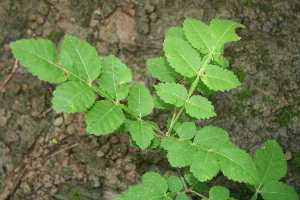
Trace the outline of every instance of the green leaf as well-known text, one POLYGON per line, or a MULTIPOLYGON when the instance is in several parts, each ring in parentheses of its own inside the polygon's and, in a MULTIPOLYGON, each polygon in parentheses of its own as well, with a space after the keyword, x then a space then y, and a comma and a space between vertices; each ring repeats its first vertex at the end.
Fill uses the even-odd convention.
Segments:
POLYGON ((214 65, 208 65, 208 67, 204 70, 204 74, 200 76, 201 80, 211 89, 216 91, 220 90, 219 91, 231 90, 229 89, 235 88, 240 85, 240 83, 238 79, 233 72, 223 69, 218 66, 214 65))
POLYGON ((182 190, 183 188, 183 184, 180 178, 176 176, 172 175, 170 175, 167 179, 168 187, 169 185, 169 190, 172 192, 178 192, 182 190))
POLYGON ((48 40, 38 39, 39 40, 31 39, 22 39, 24 40, 19 40, 10 44, 11 48, 15 58, 20 61, 20 64, 27 68, 29 72, 36 76, 40 79, 52 83, 60 83, 66 80, 63 69, 62 70, 58 64, 58 54, 56 50, 56 46, 52 42, 48 40))
POLYGON ((105 57, 102 62, 103 67, 102 74, 99 79, 98 82, 100 84, 100 88, 105 91, 108 95, 112 96, 117 101, 119 101, 127 97, 129 90, 129 85, 132 80, 131 70, 117 58, 115 56, 111 55, 112 56, 105 57))
POLYGON ((143 180, 143 184, 147 187, 152 189, 153 190, 157 191, 158 193, 162 195, 166 193, 168 188, 168 184, 166 180, 158 173, 154 172, 147 172, 147 173, 143 175, 142 180, 143 180))
POLYGON ((156 108, 163 109, 173 109, 174 107, 174 105, 166 103, 162 100, 160 98, 157 94, 154 94, 153 97, 154 105, 156 108))
POLYGON ((164 82, 179 82, 182 78, 182 76, 173 69, 169 64, 166 58, 151 58, 147 60, 146 65, 146 66, 148 70, 152 75, 154 77, 164 82))
POLYGON ((184 33, 183 29, 179 27, 173 27, 169 28, 165 35, 166 39, 168 37, 172 37, 186 41, 187 41, 187 40, 184 33))
POLYGON ((130 187, 128 190, 127 190, 113 199, 115 200, 146 200, 150 199, 161 200, 162 198, 160 194, 155 190, 152 190, 151 188, 143 186, 138 185, 130 187))
POLYGON ((265 184, 266 183, 272 181, 276 181, 284 177, 287 171, 287 164, 282 151, 280 147, 276 141, 272 140, 268 141, 267 141, 263 147, 257 150, 254 159, 258 173, 260 181, 259 180, 258 188, 265 184))
POLYGON ((185 35, 194 48, 199 49, 203 54, 212 53, 222 53, 222 46, 226 43, 230 41, 236 41, 240 39, 235 33, 234 29, 238 27, 244 27, 243 25, 232 21, 224 20, 214 19, 210 22, 210 26, 209 26, 202 22, 194 19, 187 18, 183 23, 183 27, 185 35))
POLYGON ((174 128, 178 133, 179 137, 184 140, 189 140, 194 137, 197 132, 196 130, 196 126, 194 122, 184 122, 184 123, 178 126, 174 127, 174 128))
POLYGON ((193 186, 193 191, 200 193, 205 191, 209 191, 211 189, 208 186, 201 182, 199 182, 199 181, 194 175, 191 171, 185 168, 184 169, 184 177, 189 186, 193 186))
POLYGON ((170 148, 169 148, 167 156, 171 165, 174 167, 183 167, 191 164, 191 159, 195 152, 196 152, 196 148, 192 145, 191 146, 191 142, 186 140, 182 141, 180 141, 176 140, 170 148))
POLYGON ((220 169, 220 166, 217 159, 212 152, 199 149, 193 156, 192 159, 191 166, 190 170, 199 181, 204 182, 208 180, 210 180, 217 175, 220 169))
POLYGON ((178 72, 184 76, 188 77, 192 77, 196 76, 199 69, 200 69, 201 63, 201 59, 199 54, 196 50, 191 47, 189 43, 183 40, 175 38, 170 36, 165 39, 164 44, 164 50, 168 61, 173 68, 178 72))
POLYGON ((281 182, 277 181, 273 181, 265 184, 265 186, 259 191, 262 196, 265 200, 297 200, 299 199, 299 195, 289 186, 281 182))
POLYGON ((72 59, 73 63, 73 67, 69 69, 73 76, 74 75, 79 78, 85 80, 90 84, 100 75, 101 71, 101 61, 99 56, 97 50, 88 43, 70 35, 66 35, 61 45, 61 53, 68 53, 72 59))
POLYGON ((225 57, 224 58, 222 54, 213 54, 213 58, 214 58, 216 62, 224 68, 228 67, 229 66, 229 62, 225 57))
POLYGON ((189 200, 189 198, 185 193, 181 193, 176 196, 175 200, 189 200))
POLYGON ((70 81, 66 82, 65 82, 60 85, 56 87, 55 91, 53 93, 54 96, 52 100, 53 108, 57 113, 65 111, 66 113, 77 112, 82 112, 86 110, 92 106, 96 98, 96 96, 92 89, 90 88, 91 87, 80 82, 70 81))
POLYGON ((146 116, 152 112, 154 105, 154 104, 151 94, 150 96, 150 91, 143 85, 142 84, 137 82, 130 88, 130 92, 128 100, 129 107, 134 113, 136 115, 140 117, 146 116))
POLYGON ((167 103, 173 104, 178 107, 179 107, 183 106, 187 97, 187 90, 182 85, 175 83, 161 83, 159 84, 154 86, 157 91, 157 95, 164 101, 167 103))
POLYGON ((215 116, 216 114, 214 111, 214 107, 212 106, 210 101, 203 97, 198 95, 193 95, 188 101, 185 107, 187 113, 193 117, 195 117, 199 119, 201 118, 202 119, 209 118, 215 116))
POLYGON ((93 108, 86 113, 86 122, 87 126, 86 129, 89 133, 94 134, 98 136, 101 135, 105 135, 112 132, 118 128, 123 122, 125 118, 122 109, 118 106, 110 102, 106 101, 97 101, 93 108))
POLYGON ((153 130, 149 124, 147 122, 143 121, 135 121, 131 123, 130 128, 130 133, 132 138, 141 149, 143 149, 147 148, 150 144, 154 136, 154 134, 153 130))
POLYGON ((208 88, 207 85, 205 85, 201 79, 200 79, 198 84, 196 88, 198 91, 206 95, 210 95, 215 93, 215 91, 208 88))
POLYGON ((212 36, 212 38, 215 48, 216 48, 223 45, 224 44, 231 41, 236 41, 240 40, 240 38, 235 32, 235 28, 241 27, 242 28, 246 27, 243 25, 232 21, 226 20, 212 19, 210 23, 210 27, 212 36))
POLYGON ((171 136, 166 136, 162 139, 161 146, 161 147, 165 149, 165 150, 169 150, 176 141, 177 139, 175 137, 171 136))
POLYGON ((206 126, 198 130, 198 131, 194 139, 194 144, 197 146, 204 146, 210 148, 216 143, 219 141, 228 141, 229 139, 228 133, 222 129, 218 127, 210 126, 206 126))
POLYGON ((230 197, 229 196, 230 193, 228 189, 221 186, 214 186, 214 188, 213 186, 209 192, 209 194, 210 200, 226 200, 230 197))
POLYGON ((249 154, 237 148, 223 148, 216 151, 215 152, 216 157, 218 158, 221 169, 224 175, 231 179, 235 181, 243 182, 251 184, 253 184, 257 183, 258 179, 258 177, 257 172, 252 159, 249 154))

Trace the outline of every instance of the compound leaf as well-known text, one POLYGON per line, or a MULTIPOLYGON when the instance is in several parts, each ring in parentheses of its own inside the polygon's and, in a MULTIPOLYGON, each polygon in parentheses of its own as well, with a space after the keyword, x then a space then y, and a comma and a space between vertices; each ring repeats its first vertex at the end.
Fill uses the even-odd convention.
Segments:
POLYGON ((161 83, 159 84, 154 86, 157 91, 157 95, 164 101, 167 103, 169 103, 179 107, 183 106, 188 94, 187 95, 187 90, 182 85, 175 83, 161 83))
POLYGON ((258 180, 257 172, 252 159, 249 154, 237 148, 222 148, 214 152, 219 161, 220 166, 222 171, 224 175, 231 179, 235 181, 243 182, 251 184, 256 184, 258 180))
POLYGON ((160 194, 162 195, 166 193, 168 189, 168 184, 166 180, 158 173, 154 172, 148 172, 142 176, 143 183, 146 187, 151 188, 151 189, 156 191, 160 194))
POLYGON ((129 90, 129 85, 132 80, 131 70, 117 58, 115 56, 111 55, 112 56, 105 57, 102 62, 103 66, 102 74, 99 79, 98 82, 100 84, 100 88, 105 91, 108 95, 112 96, 117 101, 119 101, 127 97, 129 90))
POLYGON ((40 79, 52 83, 60 83, 66 80, 66 76, 64 76, 64 70, 59 66, 58 61, 58 54, 56 50, 56 47, 51 41, 42 39, 22 39, 24 40, 19 40, 10 44, 11 48, 15 58, 20 61, 20 64, 27 68, 29 72, 36 76, 40 79))
POLYGON ((210 148, 216 143, 219 141, 228 141, 229 139, 228 133, 222 129, 218 127, 210 126, 206 126, 198 130, 198 131, 194 139, 194 144, 197 146, 204 146, 210 148))
POLYGON ((164 82, 179 82, 177 81, 181 80, 182 76, 171 67, 168 62, 166 58, 151 58, 147 60, 146 66, 149 71, 152 75, 154 77, 164 82))
POLYGON ((130 129, 130 133, 132 138, 141 149, 143 149, 147 148, 150 144, 154 136, 154 134, 153 130, 149 124, 147 122, 143 121, 136 121, 132 122, 129 129, 130 129))
POLYGON ((98 136, 101 135, 105 135, 112 132, 118 128, 123 122, 125 118, 122 109, 118 106, 110 102, 106 101, 98 101, 86 114, 86 122, 87 126, 86 129, 89 133, 94 134, 98 136))
POLYGON ((170 175, 167 179, 168 187, 169 185, 169 190, 172 192, 178 192, 182 190, 183 188, 183 184, 180 178, 176 176, 172 175, 170 175))
POLYGON ((154 105, 154 104, 151 94, 150 96, 150 91, 142 84, 137 82, 130 88, 130 92, 128 100, 129 107, 137 116, 142 117, 147 115, 151 113, 153 109, 154 105))
POLYGON ((238 79, 234 74, 234 73, 225 69, 220 68, 219 66, 213 65, 208 65, 208 67, 204 70, 204 74, 200 76, 201 80, 211 89, 216 91, 218 90, 220 91, 229 90, 236 87, 240 85, 240 83, 238 79))
POLYGON ((272 181, 276 181, 280 179, 284 176, 285 176, 287 169, 287 164, 285 158, 284 160, 284 155, 280 147, 276 141, 272 140, 266 142, 264 146, 256 151, 256 153, 254 157, 254 161, 258 172, 259 178, 259 186, 261 186, 268 182, 272 181))
POLYGON ((227 200, 229 197, 230 191, 228 189, 221 186, 214 186, 210 189, 209 194, 210 200, 227 200))
POLYGON ((95 47, 93 47, 87 42, 80 40, 80 39, 70 35, 66 35, 62 43, 61 48, 61 53, 68 53, 72 59, 73 63, 73 66, 69 69, 72 74, 81 79, 85 79, 88 83, 91 83, 100 75, 101 71, 101 60, 95 47))
POLYGON ((196 76, 199 69, 200 69, 201 63, 201 59, 199 54, 196 50, 191 47, 189 43, 183 40, 173 37, 170 36, 165 39, 164 44, 164 49, 167 59, 170 64, 175 70, 181 74, 186 77, 192 77, 196 76))
POLYGON ((84 84, 80 82, 71 81, 67 81, 56 87, 56 89, 53 93, 54 96, 52 100, 53 108, 57 113, 62 112, 64 111, 68 113, 75 112, 82 112, 92 106, 96 98, 95 94, 89 85, 84 84))
POLYGON ((208 180, 210 180, 215 176, 217 175, 220 169, 220 166, 217 159, 213 154, 212 152, 200 149, 193 155, 192 160, 190 170, 199 181, 204 182, 208 180))
POLYGON ((198 95, 193 95, 188 101, 185 107, 186 111, 190 116, 195 117, 198 119, 202 118, 203 119, 212 117, 216 115, 216 114, 214 111, 214 107, 212 106, 210 101, 203 97, 198 95))
POLYGON ((167 156, 171 165, 174 167, 183 167, 191 164, 191 158, 194 154, 196 151, 196 147, 192 146, 190 141, 186 140, 182 141, 176 140, 170 148, 169 148, 167 156))
POLYGON ((259 191, 262 196, 265 200, 297 200, 299 199, 299 195, 289 186, 281 182, 277 181, 273 181, 266 183, 264 187, 259 191))

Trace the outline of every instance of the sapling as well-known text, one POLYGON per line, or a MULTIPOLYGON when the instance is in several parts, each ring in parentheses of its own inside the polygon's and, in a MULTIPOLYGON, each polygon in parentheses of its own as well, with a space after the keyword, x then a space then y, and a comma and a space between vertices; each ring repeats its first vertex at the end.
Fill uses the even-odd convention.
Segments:
POLYGON ((96 49, 80 39, 69 35, 65 36, 58 53, 54 44, 48 40, 40 39, 24 39, 12 43, 11 48, 15 58, 33 74, 42 80, 52 83, 59 83, 53 94, 52 104, 55 111, 69 113, 86 111, 86 131, 97 136, 108 134, 117 130, 130 133, 131 145, 137 146, 142 149, 149 148, 164 149, 171 166, 178 169, 179 176, 163 176, 155 172, 148 172, 142 176, 143 185, 132 186, 114 199, 119 200, 162 199, 166 200, 173 199, 182 200, 189 199, 189 195, 199 196, 204 199, 219 200, 234 199, 227 188, 220 186, 208 187, 205 183, 215 177, 221 171, 228 179, 246 183, 253 192, 252 200, 256 200, 259 194, 266 200, 282 199, 295 200, 299 197, 291 187, 279 181, 286 174, 287 168, 285 159, 280 147, 275 140, 268 141, 255 153, 254 158, 229 141, 228 133, 222 129, 214 126, 200 126, 193 120, 210 118, 216 115, 213 104, 201 94, 212 94, 217 91, 224 91, 238 87, 240 83, 237 77, 225 68, 229 66, 228 60, 223 57, 224 46, 227 42, 236 41, 240 39, 233 30, 245 27, 241 24, 226 20, 213 19, 209 25, 197 20, 188 18, 183 23, 183 28, 173 27, 166 32, 163 48, 165 57, 147 59, 146 66, 149 72, 161 82, 154 86, 156 93, 152 96, 149 89, 139 82, 132 84, 132 75, 130 69, 115 56, 99 57, 96 49), (163 109, 172 110, 165 127, 161 128, 154 122, 149 120, 148 116, 152 113, 154 109, 163 109), (104 100, 96 100, 96 94, 100 95, 104 100), (204 191, 208 191, 208 196, 204 196, 204 191))

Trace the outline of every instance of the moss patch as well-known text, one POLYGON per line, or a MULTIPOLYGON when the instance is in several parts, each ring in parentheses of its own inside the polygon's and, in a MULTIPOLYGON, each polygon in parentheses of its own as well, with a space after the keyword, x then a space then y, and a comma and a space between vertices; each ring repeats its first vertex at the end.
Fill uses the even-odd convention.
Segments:
POLYGON ((242 101, 245 100, 249 99, 250 98, 255 95, 258 91, 256 90, 244 89, 242 90, 238 93, 236 95, 237 99, 242 101))

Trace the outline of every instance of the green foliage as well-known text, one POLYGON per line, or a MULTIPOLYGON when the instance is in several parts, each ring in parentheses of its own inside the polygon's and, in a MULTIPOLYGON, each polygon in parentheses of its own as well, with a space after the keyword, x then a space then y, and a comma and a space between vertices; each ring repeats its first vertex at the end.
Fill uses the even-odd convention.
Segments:
MULTIPOLYGON (((95 48, 73 36, 65 35, 59 54, 55 46, 48 40, 38 39, 20 40, 11 44, 12 51, 16 59, 32 73, 42 80, 54 83, 60 83, 54 92, 52 101, 54 110, 58 112, 86 112, 86 129, 90 134, 103 135, 119 130, 130 132, 130 143, 143 149, 150 147, 166 151, 168 160, 172 167, 178 167, 179 177, 173 175, 166 177, 154 172, 149 172, 143 175, 143 185, 133 186, 114 199, 121 200, 158 199, 168 200, 172 199, 181 200, 189 199, 188 194, 200 196, 204 199, 231 199, 229 190, 220 186, 208 187, 204 182, 211 180, 221 171, 227 178, 235 181, 247 183, 255 192, 251 199, 255 200, 259 193, 265 199, 297 199, 298 195, 290 187, 278 181, 286 174, 286 164, 280 146, 274 141, 268 141, 262 149, 257 150, 253 160, 249 155, 230 141, 227 132, 220 128, 211 126, 201 127, 192 120, 209 118, 215 116, 214 107, 208 99, 202 96, 212 94, 217 91, 229 90, 241 85, 235 74, 225 69, 230 63, 223 56, 224 47, 227 42, 240 40, 233 29, 244 26, 235 22, 215 19, 208 25, 193 19, 186 19, 183 24, 183 28, 175 27, 169 29, 166 34, 163 46, 165 58, 150 58, 146 64, 148 71, 161 82, 154 86, 156 94, 152 95, 148 89, 140 83, 131 84, 132 80, 131 70, 115 56, 99 57, 95 48), (168 119, 166 127, 160 130, 157 124, 149 120, 148 116, 152 113, 153 109, 174 109, 168 119), (102 96, 101 100, 97 100, 96 95, 102 96), (208 197, 202 194, 209 190, 208 197), (184 116, 188 121, 180 120, 184 116)), ((244 100, 254 95, 256 91, 246 90, 238 93, 238 99, 244 100)))

